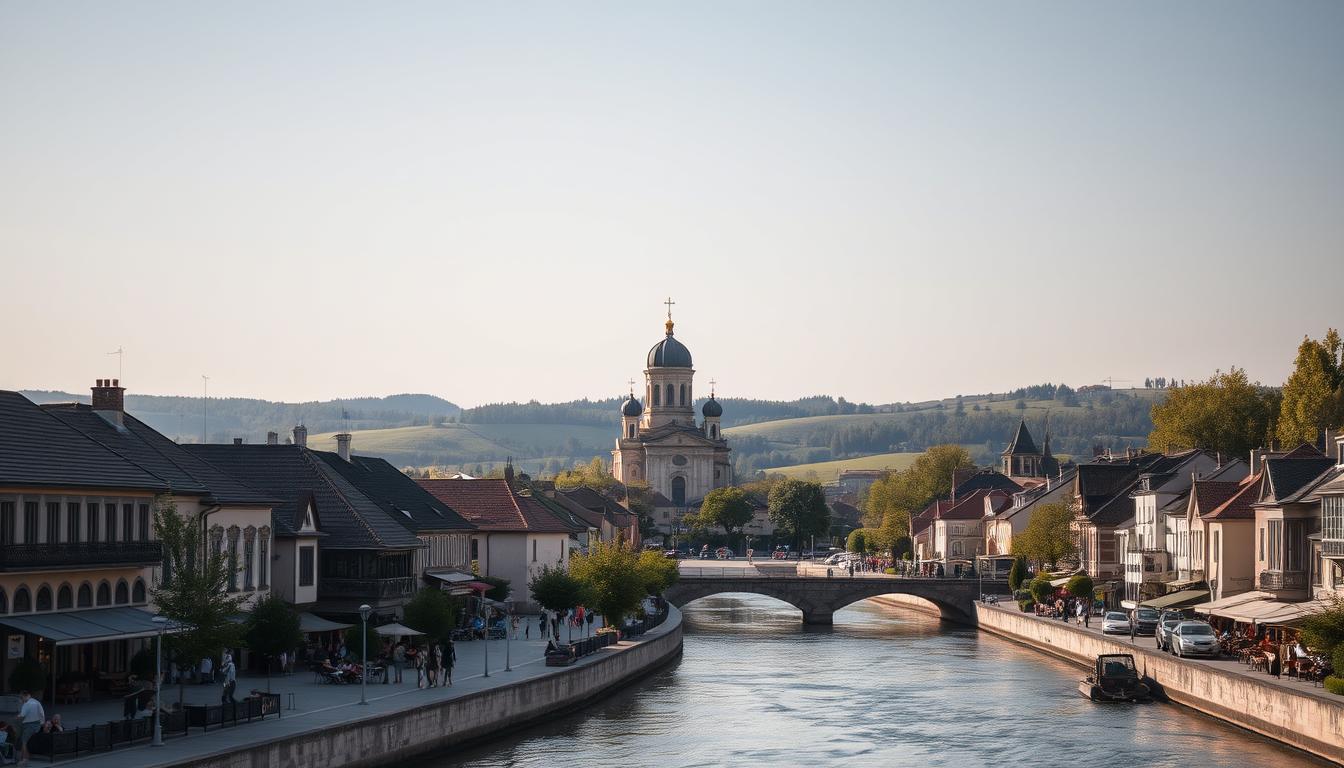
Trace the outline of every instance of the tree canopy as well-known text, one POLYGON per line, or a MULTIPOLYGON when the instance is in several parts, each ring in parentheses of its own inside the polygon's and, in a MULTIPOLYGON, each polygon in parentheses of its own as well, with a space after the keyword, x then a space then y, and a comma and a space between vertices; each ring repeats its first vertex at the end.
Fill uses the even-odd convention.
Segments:
POLYGON ((830 524, 830 511, 825 499, 823 489, 819 483, 790 479, 785 479, 775 485, 770 491, 768 499, 769 517, 780 537, 793 540, 796 547, 800 547, 803 539, 808 536, 828 534, 830 524))
POLYGON ((544 609, 555 611, 566 610, 587 602, 585 595, 585 584, 568 571, 562 568, 546 565, 529 580, 528 586, 536 602, 544 609))
POLYGON ((586 486, 605 493, 614 487, 617 482, 608 469, 606 464, 601 457, 594 457, 586 464, 578 464, 572 469, 563 471, 557 474, 554 480, 557 489, 564 490, 570 490, 580 487, 586 486))
POLYGON ((1244 455, 1265 441, 1278 406, 1276 393, 1248 380, 1245 370, 1234 367, 1225 373, 1218 370, 1210 379, 1170 390, 1165 400, 1152 406, 1153 429, 1148 440, 1151 450, 1166 452, 1172 450, 1199 448, 1222 452, 1228 455, 1244 455))
POLYGON ((1306 337, 1299 346, 1293 371, 1283 386, 1277 431, 1277 438, 1287 447, 1303 443, 1315 443, 1324 429, 1338 429, 1344 419, 1344 364, 1341 360, 1341 337, 1332 327, 1320 342, 1306 337))
POLYGON ((601 614, 609 625, 619 625, 623 619, 636 611, 647 593, 644 582, 639 572, 636 554, 622 541, 610 543, 596 543, 586 555, 575 555, 570 562, 570 573, 583 584, 591 606, 601 614))
POLYGON ((880 530, 876 543, 884 549, 894 550, 900 541, 908 537, 910 518, 936 499, 951 493, 953 477, 956 470, 975 466, 968 452, 960 445, 938 445, 927 450, 907 469, 889 474, 873 483, 863 502, 863 521, 866 528, 880 530))
POLYGON ((753 506, 747 491, 736 487, 714 488, 704 497, 694 523, 695 527, 722 527, 730 542, 735 534, 740 534, 744 526, 753 519, 753 506))
POLYGON ((272 591, 255 604, 249 613, 246 625, 246 644, 249 649, 263 656, 268 660, 267 669, 269 686, 270 661, 283 653, 294 653, 304 642, 298 613, 290 603, 272 591))
POLYGON ((677 581, 679 574, 679 569, 676 561, 668 558, 658 551, 650 550, 643 550, 637 560, 637 572, 647 594, 660 595, 677 581))
POLYGON ((1012 553, 1022 556, 1035 563, 1042 570, 1048 565, 1054 565, 1074 556, 1077 552, 1070 525, 1074 515, 1070 501, 1042 505, 1034 510, 1025 529, 1012 538, 1012 553))
POLYGON ((453 629, 456 625, 459 609, 458 603, 445 592, 437 587, 422 587, 403 607, 403 622, 406 626, 424 633, 431 641, 439 641, 449 638, 453 629))

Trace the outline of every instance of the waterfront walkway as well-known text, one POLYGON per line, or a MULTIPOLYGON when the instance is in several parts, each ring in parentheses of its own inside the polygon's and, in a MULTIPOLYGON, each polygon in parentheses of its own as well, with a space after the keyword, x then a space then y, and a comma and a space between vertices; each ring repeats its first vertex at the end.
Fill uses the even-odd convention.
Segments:
MULTIPOLYGON (((402 684, 368 683, 366 705, 359 705, 360 685, 317 684, 311 672, 297 670, 293 676, 271 677, 271 691, 281 693, 282 717, 224 727, 213 727, 206 733, 194 727, 188 735, 167 738, 163 747, 152 747, 146 743, 73 757, 57 757, 57 764, 87 763, 92 768, 149 768, 175 765, 214 754, 225 753, 242 744, 251 745, 308 731, 333 729, 377 715, 393 713, 534 678, 580 670, 608 655, 636 646, 643 638, 628 640, 606 647, 564 669, 544 666, 545 641, 536 639, 537 620, 532 616, 531 639, 458 642, 453 686, 418 690, 413 670, 404 675, 402 684), (505 671, 507 642, 512 646, 508 653, 513 671, 505 671), (485 676, 487 652, 490 677, 485 676)), ((120 701, 50 707, 47 714, 60 713, 67 727, 120 719, 120 701)), ((221 690, 219 685, 186 685, 186 703, 218 703, 221 690)), ((240 699, 253 689, 266 691, 265 676, 239 676, 235 696, 240 699)), ((164 688, 164 698, 171 704, 177 701, 176 686, 164 688)), ((46 763, 46 758, 34 757, 33 764, 46 763)), ((568 638, 567 628, 561 626, 561 638, 568 638)), ((582 636, 575 627, 575 640, 582 636)))

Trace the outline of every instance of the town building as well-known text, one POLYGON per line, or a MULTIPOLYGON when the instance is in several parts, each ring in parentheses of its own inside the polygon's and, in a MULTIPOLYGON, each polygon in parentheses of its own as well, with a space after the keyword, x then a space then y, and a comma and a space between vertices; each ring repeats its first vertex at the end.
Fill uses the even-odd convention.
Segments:
POLYGON ((1047 429, 1044 436, 1044 449, 1038 449, 1023 417, 1010 444, 1001 454, 1001 474, 1019 480, 1019 485, 1028 484, 1021 482, 1056 475, 1059 470, 1059 463, 1051 453, 1049 445, 1049 434, 1047 429))
POLYGON ((1011 555, 1013 538, 1025 530, 1036 510, 1048 504, 1070 504, 1073 498, 1077 472, 1077 467, 1072 467, 1063 471, 1058 477, 1045 477, 1045 482, 1020 489, 1012 493, 1012 504, 988 517, 984 525, 985 543, 984 552, 991 557, 1002 557, 1011 555))
POLYGON ((844 469, 839 472, 835 484, 840 497, 857 500, 862 498, 864 493, 876 482, 888 474, 890 470, 876 469, 844 469))
POLYGON ((1007 508, 1011 503, 1012 495, 1002 490, 978 489, 965 494, 946 508, 939 507, 934 510, 931 528, 932 559, 943 563, 948 573, 954 573, 962 566, 969 566, 978 555, 984 554, 984 523, 987 517, 1007 508))

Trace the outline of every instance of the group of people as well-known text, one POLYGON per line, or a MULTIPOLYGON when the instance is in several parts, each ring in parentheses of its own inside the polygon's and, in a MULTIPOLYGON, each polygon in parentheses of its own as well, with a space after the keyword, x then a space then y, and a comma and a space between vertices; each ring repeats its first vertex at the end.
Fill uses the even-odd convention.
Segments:
MULTIPOLYGON (((538 623, 539 639, 550 640, 557 642, 561 640, 561 626, 566 625, 580 634, 591 633, 597 614, 581 605, 571 609, 564 609, 556 611, 545 610, 538 616, 538 623)), ((530 639, 530 625, 526 631, 527 639, 530 639)))
POLYGON ((48 719, 40 701, 31 696, 29 690, 20 691, 21 706, 18 714, 19 726, 17 732, 14 726, 4 721, 0 721, 0 756, 9 762, 17 758, 20 765, 25 765, 29 761, 31 749, 38 748, 38 743, 44 734, 49 738, 52 733, 64 732, 60 714, 54 714, 48 719))

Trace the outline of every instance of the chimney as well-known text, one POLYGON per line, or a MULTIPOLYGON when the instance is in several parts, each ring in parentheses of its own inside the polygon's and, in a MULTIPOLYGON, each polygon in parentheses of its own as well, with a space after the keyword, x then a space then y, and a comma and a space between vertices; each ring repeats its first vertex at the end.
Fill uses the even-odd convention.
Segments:
POLYGON ((243 438, 239 437, 235 437, 233 440, 233 445, 243 445, 243 438))
POLYGON ((279 437, 277 432, 273 431, 268 431, 267 435, 266 444, 269 445, 278 445, 278 441, 279 437))
POLYGON ((293 444, 306 448, 307 431, 304 425, 301 424, 294 427, 293 432, 293 444))
POLYGON ((351 450, 352 435, 349 433, 341 433, 336 435, 337 445, 337 452, 339 457, 346 462, 350 462, 351 458, 351 450))
POLYGON ((96 384, 92 389, 92 409, 101 416, 118 427, 123 426, 124 406, 124 388, 119 385, 119 379, 97 379, 96 384))

